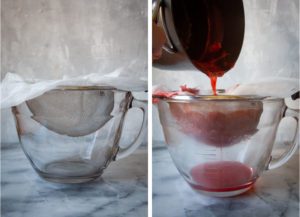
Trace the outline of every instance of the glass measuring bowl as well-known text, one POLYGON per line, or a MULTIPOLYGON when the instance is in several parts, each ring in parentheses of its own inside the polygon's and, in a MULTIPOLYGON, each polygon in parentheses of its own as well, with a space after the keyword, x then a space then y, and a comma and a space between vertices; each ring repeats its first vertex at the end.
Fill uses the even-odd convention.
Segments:
POLYGON ((283 99, 267 97, 247 96, 227 96, 223 95, 213 96, 186 96, 179 95, 170 97, 156 97, 158 100, 158 108, 160 120, 164 133, 169 152, 174 163, 180 173, 192 188, 202 193, 212 196, 223 197, 237 195, 249 190, 264 170, 275 168, 285 163, 292 155, 296 150, 298 145, 295 137, 287 152, 278 159, 272 159, 271 155, 279 123, 284 116, 286 108, 283 99))
POLYGON ((125 157, 132 153, 142 142, 146 127, 146 104, 134 99, 131 92, 118 90, 110 87, 62 87, 47 92, 42 95, 21 104, 12 108, 16 122, 17 130, 21 146, 26 156, 37 173, 43 178, 49 181, 68 183, 78 183, 90 181, 99 177, 112 160, 125 157), (143 116, 141 128, 136 138, 131 144, 124 148, 119 147, 119 141, 121 137, 125 117, 128 110, 134 106, 142 110, 143 116))

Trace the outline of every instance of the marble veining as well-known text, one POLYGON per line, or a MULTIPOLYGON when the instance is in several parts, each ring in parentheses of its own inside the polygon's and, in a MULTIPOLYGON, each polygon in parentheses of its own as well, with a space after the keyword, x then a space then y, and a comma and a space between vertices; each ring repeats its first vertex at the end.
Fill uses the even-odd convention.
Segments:
POLYGON ((202 195, 192 190, 180 175, 174 165, 166 148, 165 144, 153 144, 153 179, 153 217, 299 217, 299 152, 292 157, 286 164, 279 168, 273 170, 265 171, 255 184, 254 188, 239 196, 228 198, 215 198, 202 195))
POLYGON ((99 217, 147 217, 148 198, 147 181, 147 152, 146 147, 142 147, 129 157, 111 163, 104 173, 102 177, 95 181, 83 184, 62 184, 47 182, 40 178, 35 172, 26 158, 18 144, 2 144, 1 157, 1 216, 4 217, 99 217))

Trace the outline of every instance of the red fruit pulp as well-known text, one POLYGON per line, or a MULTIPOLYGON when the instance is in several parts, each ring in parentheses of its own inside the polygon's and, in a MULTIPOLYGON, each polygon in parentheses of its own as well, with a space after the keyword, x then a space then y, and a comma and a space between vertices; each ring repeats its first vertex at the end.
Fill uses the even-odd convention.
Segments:
POLYGON ((262 104, 259 102, 255 102, 252 108, 245 106, 232 111, 226 111, 226 107, 222 106, 218 108, 218 107, 209 111, 206 110, 206 106, 212 106, 211 104, 205 105, 201 103, 174 103, 170 102, 170 113, 177 119, 177 123, 180 127, 180 131, 192 137, 202 143, 219 147, 223 146, 224 147, 238 143, 248 136, 252 135, 257 132, 257 128, 262 112, 262 104))

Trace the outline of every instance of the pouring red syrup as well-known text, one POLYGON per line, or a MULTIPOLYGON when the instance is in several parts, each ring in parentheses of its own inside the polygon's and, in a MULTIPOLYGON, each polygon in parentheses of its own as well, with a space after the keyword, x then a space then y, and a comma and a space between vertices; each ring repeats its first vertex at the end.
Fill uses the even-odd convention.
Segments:
POLYGON ((189 183, 193 188, 201 190, 218 192, 231 191, 242 189, 249 187, 256 181, 252 179, 253 172, 252 168, 244 164, 239 162, 229 161, 221 161, 217 162, 211 162, 197 165, 190 170, 190 173, 195 184, 189 183))
POLYGON ((209 77, 210 79, 212 88, 214 95, 217 95, 216 90, 217 76, 211 76, 209 77))
MULTIPOLYGON (((180 42, 187 55, 197 69, 203 72, 210 77, 214 76, 219 77, 223 76, 223 74, 232 69, 239 56, 243 44, 245 24, 244 6, 242 0, 191 0, 187 1, 183 0, 178 0, 176 1, 172 1, 172 12, 174 21, 174 25, 180 42)), ((216 89, 214 85, 212 89, 216 89)))
MULTIPOLYGON (((210 79, 212 88, 214 95, 217 95, 216 91, 217 77, 221 77, 233 67, 239 55, 243 43, 245 22, 244 17, 243 0, 229 0, 225 1, 221 0, 191 0, 187 1, 183 0, 172 1, 172 11, 174 19, 174 23, 178 37, 184 50, 196 68, 205 73, 210 79)), ((202 107, 212 106, 212 104, 202 106, 201 103, 184 103, 169 102, 170 111, 180 127, 180 131, 206 144, 220 147, 221 153, 221 161, 201 164, 192 168, 190 172, 194 182, 189 184, 194 188, 209 191, 231 191, 250 187, 254 182, 252 178, 253 172, 251 168, 241 162, 223 161, 222 152, 223 147, 232 145, 242 140, 244 136, 251 135, 256 132, 256 128, 262 112, 262 106, 258 103, 251 108, 241 108, 231 111, 225 111, 222 107, 207 111, 202 107)))

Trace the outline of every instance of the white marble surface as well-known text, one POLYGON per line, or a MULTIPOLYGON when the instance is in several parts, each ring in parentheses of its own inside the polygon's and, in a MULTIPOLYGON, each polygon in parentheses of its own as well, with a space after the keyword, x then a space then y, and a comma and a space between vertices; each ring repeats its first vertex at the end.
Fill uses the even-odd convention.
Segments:
POLYGON ((146 147, 138 149, 135 153, 128 157, 112 163, 108 167, 101 178, 93 182, 84 184, 60 184, 48 182, 41 179, 35 172, 26 158, 18 144, 2 144, 1 155, 1 217, 8 217, 103 217, 143 217, 147 216, 148 197, 147 186, 147 152, 146 147))
POLYGON ((166 148, 165 144, 156 142, 153 146, 153 217, 244 217, 299 217, 299 151, 286 164, 279 168, 265 172, 258 180, 253 188, 246 193, 237 197, 225 198, 214 198, 201 195, 192 190, 180 175, 174 165, 166 148))

